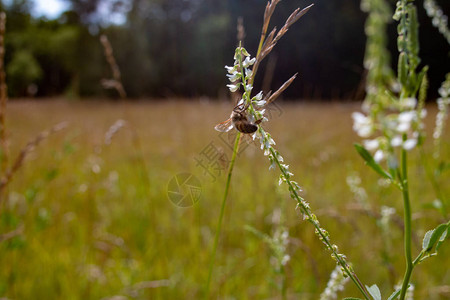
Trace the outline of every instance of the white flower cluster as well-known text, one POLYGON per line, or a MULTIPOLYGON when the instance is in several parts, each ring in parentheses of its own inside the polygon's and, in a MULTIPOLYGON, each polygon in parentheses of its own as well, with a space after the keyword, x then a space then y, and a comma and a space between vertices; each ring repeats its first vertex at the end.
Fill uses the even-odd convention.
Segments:
POLYGON ((400 147, 406 150, 411 150, 418 144, 419 133, 424 127, 422 120, 426 115, 426 110, 422 109, 416 109, 417 98, 403 98, 389 107, 381 109, 378 105, 374 105, 364 108, 369 111, 367 116, 359 112, 355 112, 351 115, 354 121, 353 128, 360 137, 366 138, 363 142, 365 148, 369 151, 375 152, 374 156, 374 160, 379 162, 386 158, 388 154, 393 153, 394 149, 400 147), (377 133, 379 136, 373 138, 377 133))
POLYGON ((438 156, 440 141, 444 127, 448 114, 448 107, 450 104, 450 74, 449 74, 446 81, 444 81, 440 89, 438 90, 441 97, 437 99, 438 112, 436 116, 436 121, 435 128, 433 134, 436 149, 435 156, 438 156))
MULTIPOLYGON (((336 245, 331 244, 329 234, 325 229, 321 228, 317 217, 311 212, 309 204, 299 194, 302 190, 298 183, 292 180, 294 174, 289 171, 289 165, 283 163, 284 159, 274 147, 275 143, 270 134, 263 129, 261 125, 253 135, 253 139, 259 139, 265 156, 268 156, 270 163, 269 170, 278 166, 281 172, 279 182, 279 186, 283 182, 287 184, 291 198, 297 201, 297 206, 301 211, 305 219, 314 225, 316 234, 319 238, 332 253, 331 255, 337 262, 343 266, 349 276, 351 276, 351 268, 347 261, 345 255, 338 253, 338 249, 336 245)), ((233 92, 242 87, 244 92, 241 99, 237 104, 246 107, 249 121, 254 122, 259 121, 258 123, 268 120, 264 116, 265 110, 262 108, 267 104, 262 92, 251 98, 252 84, 251 86, 253 72, 248 68, 256 62, 255 58, 251 59, 249 53, 242 47, 237 47, 234 58, 235 61, 233 67, 225 66, 228 72, 227 76, 232 83, 226 86, 233 92)), ((279 259, 281 265, 285 265, 291 257, 283 254, 279 259)), ((287 239, 286 232, 281 235, 281 240, 287 239)))
POLYGON ((448 18, 445 14, 444 16, 442 9, 433 1, 435 0, 425 0, 423 5, 425 9, 428 16, 432 19, 432 23, 447 40, 447 41, 450 45, 450 31, 448 27, 448 18))
POLYGON ((274 252, 274 256, 272 256, 271 261, 274 266, 278 271, 290 261, 290 257, 287 253, 287 247, 289 243, 289 232, 283 227, 277 229, 274 233, 273 237, 271 239, 270 245, 274 252))
POLYGON ((261 122, 269 120, 264 116, 265 110, 263 108, 266 104, 266 100, 263 99, 263 93, 261 90, 258 94, 251 98, 250 97, 253 87, 251 83, 249 83, 253 74, 251 67, 255 62, 257 58, 251 58, 250 55, 246 49, 242 47, 238 47, 235 52, 234 59, 234 66, 225 66, 228 72, 227 76, 231 83, 227 85, 227 86, 231 92, 237 92, 241 86, 244 91, 242 98, 238 103, 238 107, 240 105, 247 107, 248 113, 249 121, 253 123, 257 120, 261 122))
POLYGON ((255 62, 257 58, 250 58, 250 55, 245 48, 241 47, 237 47, 235 52, 234 59, 234 64, 232 67, 228 66, 225 66, 228 72, 227 76, 231 83, 227 85, 227 86, 231 92, 236 92, 242 84, 244 91, 250 95, 252 88, 253 88, 251 84, 247 84, 247 82, 253 73, 252 69, 250 68, 255 62), (245 57, 243 61, 243 56, 245 57))
POLYGON ((322 293, 320 296, 320 300, 328 300, 337 299, 337 294, 338 292, 343 290, 346 283, 349 279, 349 277, 345 277, 343 274, 339 265, 338 264, 332 272, 326 288, 322 293))

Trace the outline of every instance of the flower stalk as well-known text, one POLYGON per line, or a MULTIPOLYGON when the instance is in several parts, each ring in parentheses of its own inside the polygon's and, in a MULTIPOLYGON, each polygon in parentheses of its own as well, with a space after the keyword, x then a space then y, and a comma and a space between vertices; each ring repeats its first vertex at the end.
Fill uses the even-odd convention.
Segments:
POLYGON ((241 135, 238 131, 236 138, 234 146, 231 160, 228 171, 226 184, 221 206, 218 223, 216 231, 211 257, 209 268, 207 281, 205 295, 205 299, 209 299, 210 287, 215 260, 220 234, 221 229, 222 225, 226 202, 228 195, 231 181, 232 173, 234 166, 239 147, 241 135))

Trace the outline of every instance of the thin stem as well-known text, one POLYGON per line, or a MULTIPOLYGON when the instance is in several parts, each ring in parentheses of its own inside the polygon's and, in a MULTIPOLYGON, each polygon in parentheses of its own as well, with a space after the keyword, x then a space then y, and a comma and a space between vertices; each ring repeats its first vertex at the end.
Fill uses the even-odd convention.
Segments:
POLYGON ((288 299, 287 298, 287 289, 286 274, 284 266, 281 266, 281 274, 282 278, 281 287, 281 298, 284 300, 288 299))
POLYGON ((407 174, 407 154, 406 150, 402 149, 402 159, 401 163, 402 173, 402 180, 401 180, 403 200, 404 204, 404 224, 405 228, 404 233, 404 247, 406 263, 406 268, 404 277, 400 296, 400 300, 404 300, 414 266, 412 259, 411 248, 411 209, 410 204, 408 183, 407 174))
MULTIPOLYGON (((312 213, 309 208, 304 203, 304 199, 298 195, 296 187, 294 187, 290 180, 286 180, 286 184, 287 183, 291 192, 291 193, 297 202, 303 213, 307 215, 307 220, 314 226, 317 233, 330 251, 333 253, 333 256, 344 271, 351 279, 357 287, 367 300, 371 299, 370 298, 369 293, 356 275, 350 268, 349 266, 339 254, 330 242, 328 237, 323 231, 320 227, 317 221, 314 221, 316 218, 312 213)), ((278 159, 278 156, 272 147, 270 150, 275 162, 278 166, 280 170, 285 178, 289 178, 289 176, 281 165, 281 163, 278 159)))
POLYGON ((224 195, 223 196, 217 228, 214 241, 213 247, 209 269, 207 282, 205 295, 205 299, 209 299, 210 287, 215 260, 220 233, 224 214, 225 206, 229 191, 232 173, 239 147, 241 134, 239 131, 237 134, 234 146, 232 157, 229 168, 227 178, 224 195))

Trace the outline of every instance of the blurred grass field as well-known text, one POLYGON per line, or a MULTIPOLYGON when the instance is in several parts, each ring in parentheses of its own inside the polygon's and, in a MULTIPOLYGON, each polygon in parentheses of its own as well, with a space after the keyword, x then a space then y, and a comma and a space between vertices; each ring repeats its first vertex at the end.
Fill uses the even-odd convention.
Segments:
MULTIPOLYGON (((224 188, 226 160, 208 172, 197 162, 212 145, 230 160, 232 151, 226 137, 213 130, 214 125, 228 118, 232 106, 227 103, 174 100, 162 102, 111 103, 107 102, 75 102, 48 100, 44 101, 13 101, 8 104, 7 119, 10 155, 13 159, 30 138, 59 122, 69 121, 68 127, 44 140, 27 159, 8 187, 9 198, 0 205, 0 235, 21 228, 17 235, 0 242, 0 296, 9 299, 199 299, 206 283, 211 251, 224 188), (202 194, 200 200, 191 207, 177 207, 168 198, 168 182, 181 171, 191 173, 201 182, 202 194), (126 125, 115 133, 110 144, 105 144, 105 134, 118 119, 126 120, 126 125)), ((399 218, 402 214, 400 192, 391 187, 380 187, 376 174, 365 166, 351 144, 360 141, 352 131, 351 113, 360 108, 360 104, 304 104, 282 103, 275 109, 267 128, 304 191, 303 195, 342 252, 347 255, 360 279, 367 285, 379 284, 385 299, 404 272, 402 231, 394 221, 390 223, 389 240, 381 235, 376 219, 361 210, 346 182, 347 177, 355 174, 362 178, 361 185, 366 189, 371 210, 378 213, 383 204, 395 208, 399 218)), ((278 171, 268 170, 269 164, 257 144, 245 144, 235 166, 213 277, 211 293, 213 299, 277 299, 281 297, 277 286, 280 278, 271 265, 271 248, 246 228, 246 224, 270 236, 280 224, 288 227, 290 238, 288 253, 292 258, 286 266, 288 299, 318 299, 335 264, 314 233, 311 225, 303 220, 283 186, 278 187, 278 171)), ((428 208, 435 197, 418 150, 409 155, 415 255, 420 251, 423 234, 443 221, 437 210, 428 208)), ((415 285, 415 299, 448 299, 450 295, 450 245, 445 244, 438 257, 427 260, 415 270, 412 281, 415 285)), ((428 106, 426 152, 431 147, 436 107, 428 106)), ((448 160, 450 152, 450 134, 447 126, 443 137, 442 157, 448 160)), ((439 178, 447 196, 450 190, 448 171, 439 178)), ((349 282, 341 296, 360 296, 349 282)))

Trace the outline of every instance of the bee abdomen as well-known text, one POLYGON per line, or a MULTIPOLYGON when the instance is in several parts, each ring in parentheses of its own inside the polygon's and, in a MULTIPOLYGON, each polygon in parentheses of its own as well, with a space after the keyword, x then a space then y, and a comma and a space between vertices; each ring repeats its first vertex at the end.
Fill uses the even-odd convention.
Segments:
POLYGON ((237 122, 235 125, 237 130, 241 131, 240 132, 248 134, 253 133, 258 129, 257 125, 251 123, 245 122, 237 122))

